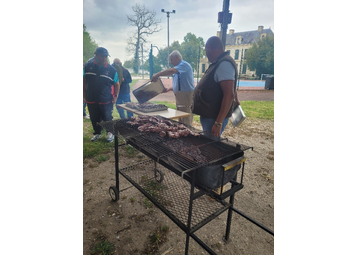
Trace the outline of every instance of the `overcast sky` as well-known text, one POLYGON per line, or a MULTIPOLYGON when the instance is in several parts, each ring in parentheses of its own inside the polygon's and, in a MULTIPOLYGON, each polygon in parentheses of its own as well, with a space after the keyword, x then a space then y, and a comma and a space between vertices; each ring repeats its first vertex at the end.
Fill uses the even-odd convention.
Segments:
MULTIPOLYGON (((150 47, 150 43, 160 48, 167 47, 167 17, 166 13, 162 13, 161 10, 170 11, 175 10, 176 14, 170 14, 169 23, 169 43, 176 41, 182 42, 186 34, 190 32, 204 39, 204 43, 210 37, 216 34, 220 29, 220 25, 217 21, 218 12, 222 11, 223 5, 223 0, 169 0, 165 1, 153 0, 134 0, 130 1, 126 0, 83 0, 83 22, 91 36, 97 43, 100 46, 107 48, 111 57, 111 62, 116 57, 120 58, 123 63, 133 57, 125 51, 127 44, 126 40, 129 36, 136 28, 127 24, 127 15, 133 15, 132 7, 137 3, 145 6, 148 10, 155 11, 157 19, 161 20, 162 31, 154 34, 147 38, 149 43, 146 48, 150 47)), ((233 29, 237 32, 256 30, 259 26, 270 27, 274 32, 274 0, 231 0, 229 10, 233 15, 231 24, 229 24, 228 29, 233 29)), ((158 52, 154 49, 154 56, 158 52)))

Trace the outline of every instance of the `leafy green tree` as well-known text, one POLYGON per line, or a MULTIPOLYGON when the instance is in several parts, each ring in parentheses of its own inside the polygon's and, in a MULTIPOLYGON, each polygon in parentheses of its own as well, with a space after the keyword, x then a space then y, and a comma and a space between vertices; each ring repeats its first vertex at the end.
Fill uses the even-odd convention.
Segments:
POLYGON ((90 35, 87 31, 85 24, 83 24, 83 64, 85 64, 88 60, 94 56, 94 53, 96 49, 98 46, 96 42, 92 39, 90 35))
MULTIPOLYGON (((162 70, 162 66, 159 63, 159 59, 157 57, 153 56, 153 72, 154 74, 161 71, 162 70)), ((147 59, 143 65, 143 69, 149 71, 150 73, 149 64, 149 58, 148 61, 147 59)))
MULTIPOLYGON (((164 68, 166 69, 168 64, 168 48, 167 47, 159 49, 159 53, 157 55, 158 60, 160 65, 164 68)), ((169 47, 169 55, 172 51, 177 50, 180 52, 181 52, 181 47, 179 42, 178 41, 174 41, 169 47)), ((170 62, 169 61, 169 65, 172 66, 170 62)))
POLYGON ((123 67, 128 68, 133 68, 134 59, 133 58, 130 60, 126 60, 123 65, 123 67))
POLYGON ((264 74, 274 74, 274 35, 270 36, 266 36, 257 43, 253 43, 252 48, 248 49, 245 56, 247 64, 250 70, 255 70, 257 78, 264 74))
MULTIPOLYGON (((178 50, 181 54, 184 60, 192 66, 193 70, 197 70, 198 60, 203 57, 205 53, 204 48, 205 46, 203 38, 197 37, 191 33, 186 33, 188 34, 184 37, 184 41, 180 44, 178 41, 174 41, 169 47, 169 54, 174 50, 178 50), (200 48, 200 57, 199 54, 199 46, 200 48)), ((168 58, 168 52, 167 47, 159 49, 157 56, 159 63, 163 68, 167 68, 168 58)), ((170 65, 172 67, 171 62, 170 65)))
POLYGON ((205 43, 204 45, 204 41, 202 37, 196 37, 194 34, 190 33, 186 33, 188 34, 184 37, 184 41, 180 44, 181 51, 180 51, 182 56, 184 60, 190 64, 193 69, 193 70, 197 70, 198 66, 198 61, 202 56, 203 58, 205 43), (200 57, 199 54, 199 47, 200 49, 200 57))

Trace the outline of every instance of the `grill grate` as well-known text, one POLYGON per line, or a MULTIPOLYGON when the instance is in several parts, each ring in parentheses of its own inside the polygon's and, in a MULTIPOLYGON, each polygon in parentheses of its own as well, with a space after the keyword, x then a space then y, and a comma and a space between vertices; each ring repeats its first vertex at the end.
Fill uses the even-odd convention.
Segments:
MULTIPOLYGON (((138 132, 137 126, 132 126, 126 123, 131 119, 121 119, 102 123, 99 124, 108 131, 111 132, 117 136, 122 136, 130 144, 134 146, 139 150, 152 157, 164 161, 167 165, 172 166, 175 170, 184 171, 190 169, 190 171, 207 165, 212 164, 235 155, 239 157, 243 151, 241 145, 237 146, 223 142, 215 141, 207 137, 202 135, 195 137, 190 135, 186 137, 183 136, 179 138, 160 137, 157 133, 138 132), (191 150, 180 151, 172 146, 179 141, 182 144, 184 148, 191 148, 191 150)), ((181 123, 158 116, 155 116, 159 119, 168 120, 175 124, 181 124, 181 123)), ((198 133, 199 130, 186 126, 190 129, 198 133)))

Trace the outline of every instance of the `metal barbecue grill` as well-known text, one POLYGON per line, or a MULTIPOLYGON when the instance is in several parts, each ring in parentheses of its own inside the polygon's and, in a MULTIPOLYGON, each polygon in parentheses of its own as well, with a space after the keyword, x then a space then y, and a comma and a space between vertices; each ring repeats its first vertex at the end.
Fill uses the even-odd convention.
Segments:
MULTIPOLYGON (((177 138, 163 137, 156 133, 138 131, 138 126, 133 126, 127 123, 131 119, 120 119, 99 124, 104 128, 115 135, 115 164, 116 186, 110 186, 110 193, 112 200, 119 201, 119 173, 124 177, 162 211, 186 233, 186 243, 185 254, 188 254, 189 237, 191 237, 203 247, 210 254, 216 254, 193 233, 228 209, 228 214, 225 240, 229 240, 232 212, 234 211, 240 214, 233 206, 235 192, 243 188, 242 184, 245 162, 244 151, 253 147, 233 143, 228 141, 215 141, 203 135, 197 136, 190 135, 177 138), (120 136, 124 142, 120 145, 130 144, 151 159, 120 169, 119 168, 118 149, 120 136), (227 183, 232 185, 225 192, 222 187, 227 183), (205 194, 215 198, 214 202, 208 200, 205 194), (236 180, 240 175, 240 183, 236 180), (229 201, 224 200, 229 197, 229 201)), ((182 124, 156 115, 156 118, 169 121, 176 125, 182 124)), ((186 127, 195 132, 201 132, 187 125, 186 127)))
MULTIPOLYGON (((190 181, 193 175, 193 171, 196 170, 196 175, 200 175, 203 179, 207 173, 206 169, 210 167, 216 169, 217 165, 221 165, 227 163, 244 155, 243 151, 252 147, 235 144, 228 142, 221 142, 213 140, 205 136, 201 135, 197 137, 191 135, 178 138, 162 137, 155 133, 142 132, 138 131, 138 126, 132 126, 127 123, 130 119, 123 119, 100 124, 107 130, 117 136, 121 136, 126 142, 157 162, 184 178, 190 181), (198 149, 201 155, 206 160, 197 160, 186 153, 176 150, 168 145, 175 143, 177 141, 181 141, 185 147, 191 146, 198 149)), ((205 189, 209 191, 225 184, 228 180, 225 183, 219 182, 214 186, 204 180, 204 183, 197 179, 196 185, 201 189, 205 189)), ((215 172, 222 171, 218 174, 225 180, 225 169, 220 169, 215 172)), ((155 116, 159 119, 163 119, 178 125, 181 123, 158 116, 155 116)), ((201 132, 189 126, 185 126, 194 132, 201 132)), ((224 197, 218 197, 217 193, 212 194, 222 200, 224 197)))

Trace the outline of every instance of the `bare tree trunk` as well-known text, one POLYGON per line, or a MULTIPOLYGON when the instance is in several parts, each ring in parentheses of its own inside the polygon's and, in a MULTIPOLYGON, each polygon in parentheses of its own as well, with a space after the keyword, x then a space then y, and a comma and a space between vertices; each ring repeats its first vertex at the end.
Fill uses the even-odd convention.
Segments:
POLYGON ((137 74, 140 67, 139 54, 140 44, 147 42, 145 38, 154 33, 158 32, 162 29, 160 26, 160 21, 155 18, 156 14, 155 11, 150 11, 146 9, 144 5, 135 4, 132 8, 134 15, 127 15, 127 19, 130 25, 134 26, 138 29, 133 35, 129 41, 128 39, 128 45, 127 52, 134 52, 134 59, 133 68, 137 74))
POLYGON ((139 72, 139 68, 140 64, 139 59, 139 37, 136 42, 135 51, 134 61, 133 66, 134 72, 137 73, 139 72))

